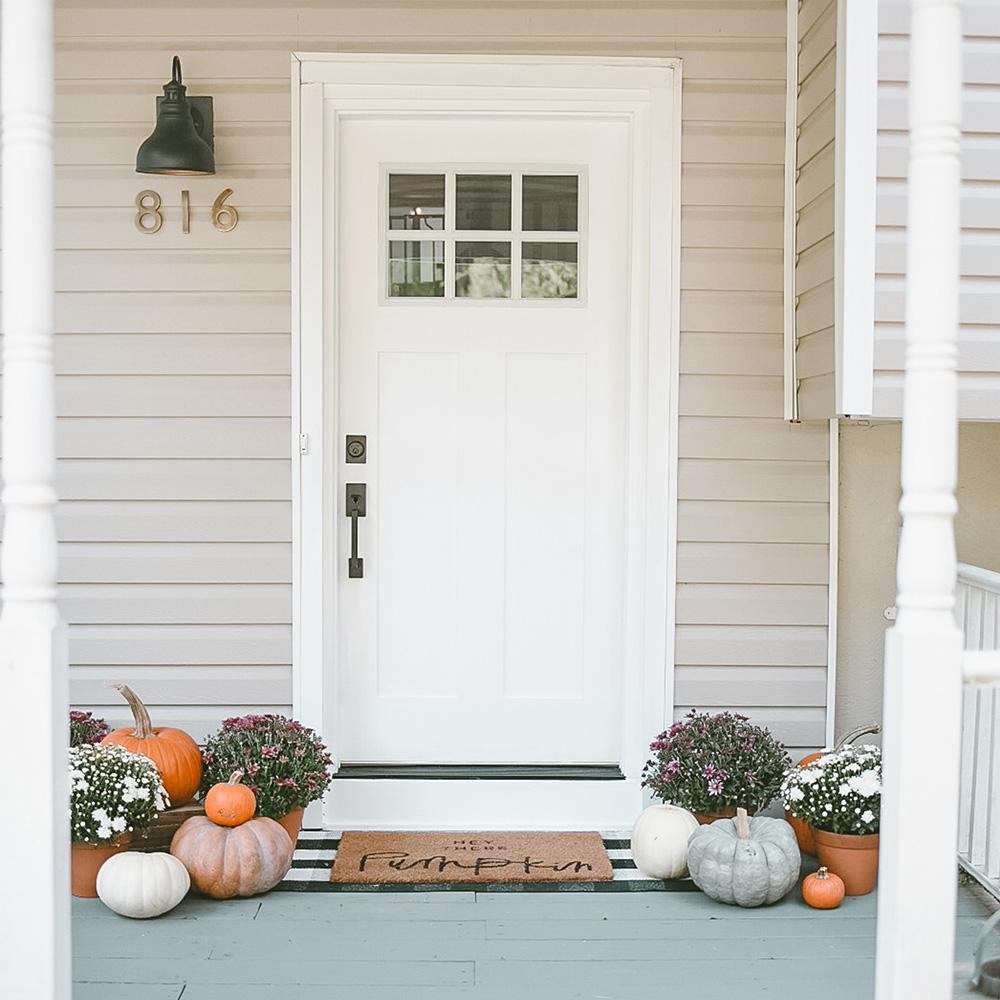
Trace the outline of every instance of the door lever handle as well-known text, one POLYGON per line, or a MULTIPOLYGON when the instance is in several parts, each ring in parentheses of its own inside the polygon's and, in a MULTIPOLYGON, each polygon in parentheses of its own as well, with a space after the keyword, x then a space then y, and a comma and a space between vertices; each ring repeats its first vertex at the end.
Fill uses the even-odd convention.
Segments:
POLYGON ((366 484, 360 483, 347 483, 346 488, 346 505, 345 510, 346 516, 351 517, 351 553, 348 563, 348 578, 362 578, 364 574, 364 560, 358 556, 358 518, 366 516, 366 484))

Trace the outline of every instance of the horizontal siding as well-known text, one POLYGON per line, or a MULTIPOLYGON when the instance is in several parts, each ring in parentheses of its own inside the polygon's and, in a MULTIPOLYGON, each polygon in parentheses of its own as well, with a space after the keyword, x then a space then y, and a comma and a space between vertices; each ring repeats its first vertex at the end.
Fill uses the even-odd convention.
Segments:
POLYGON ((795 278, 796 308, 796 373, 799 416, 804 420, 828 418, 835 413, 834 284, 834 253, 835 207, 834 200, 836 117, 837 0, 801 0, 799 13, 798 126, 795 198, 796 218, 796 255, 795 278))
MULTIPOLYGON (((963 133, 962 146, 960 327, 958 349, 959 415, 962 419, 1000 420, 1000 211, 1000 7, 992 0, 972 0, 963 4, 963 133)), ((880 0, 876 297, 874 414, 878 417, 901 418, 904 357, 904 298, 906 206, 909 9, 902 0, 880 0)))
POLYGON ((289 52, 314 50, 677 56, 683 60, 679 563, 677 704, 714 703, 763 711, 781 737, 797 747, 822 743, 827 559, 827 428, 791 427, 782 421, 782 252, 785 1, 656 3, 575 1, 531 7, 430 1, 425 4, 241 7, 236 2, 187 7, 182 25, 169 7, 77 6, 57 11, 58 396, 64 615, 71 621, 74 701, 119 712, 103 687, 107 675, 130 680, 162 717, 205 732, 214 717, 290 704, 290 315, 290 191, 289 52), (180 53, 191 93, 213 94, 220 174, 214 178, 138 178, 133 172, 134 149, 150 127, 153 103, 174 53, 180 53), (146 186, 163 194, 165 224, 154 238, 134 229, 134 198, 146 186), (226 185, 241 222, 231 234, 217 233, 208 222, 207 208, 226 185), (191 191, 192 232, 179 232, 179 191, 191 191))
POLYGON ((97 625, 184 625, 253 624, 288 625, 291 612, 291 592, 288 584, 148 584, 63 584, 60 590, 60 606, 63 619, 70 624, 97 625))

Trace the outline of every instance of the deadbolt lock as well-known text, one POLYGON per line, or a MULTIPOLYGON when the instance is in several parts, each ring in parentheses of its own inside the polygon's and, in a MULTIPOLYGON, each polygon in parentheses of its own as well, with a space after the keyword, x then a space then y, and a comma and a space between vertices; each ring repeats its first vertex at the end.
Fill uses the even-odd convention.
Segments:
POLYGON ((364 464, 366 461, 366 435, 346 435, 346 462, 349 464, 364 464))

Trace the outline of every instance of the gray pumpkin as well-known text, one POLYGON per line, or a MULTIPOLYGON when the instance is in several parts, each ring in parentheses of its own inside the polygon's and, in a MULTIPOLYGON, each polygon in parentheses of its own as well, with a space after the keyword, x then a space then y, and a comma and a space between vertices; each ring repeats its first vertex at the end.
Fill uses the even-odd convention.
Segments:
POLYGON ((691 834, 688 843, 688 867, 694 883, 712 899, 726 904, 750 907, 772 904, 784 897, 798 883, 801 857, 794 831, 790 824, 781 819, 762 817, 748 818, 745 810, 739 809, 737 819, 720 819, 709 825, 701 826, 691 834))

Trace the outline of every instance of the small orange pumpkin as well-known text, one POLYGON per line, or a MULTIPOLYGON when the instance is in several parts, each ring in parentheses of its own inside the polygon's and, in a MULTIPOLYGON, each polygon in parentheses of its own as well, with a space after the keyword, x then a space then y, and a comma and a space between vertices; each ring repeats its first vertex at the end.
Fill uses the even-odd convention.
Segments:
POLYGON ((802 888, 803 899, 812 907, 822 909, 838 908, 845 896, 845 885, 841 878, 823 866, 816 872, 807 876, 803 881, 802 888))
POLYGON ((251 819, 256 811, 256 797, 253 790, 239 783, 243 777, 243 771, 234 771, 228 782, 221 782, 214 785, 207 791, 204 804, 206 816, 218 825, 230 827, 235 827, 251 819))
POLYGON ((179 806, 191 800, 200 786, 202 767, 201 750, 189 734, 177 729, 152 727, 148 711, 140 700, 127 685, 117 683, 110 685, 125 697, 133 714, 135 727, 115 729, 100 742, 121 746, 132 752, 144 755, 153 761, 159 769, 171 806, 179 806))

